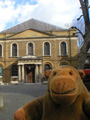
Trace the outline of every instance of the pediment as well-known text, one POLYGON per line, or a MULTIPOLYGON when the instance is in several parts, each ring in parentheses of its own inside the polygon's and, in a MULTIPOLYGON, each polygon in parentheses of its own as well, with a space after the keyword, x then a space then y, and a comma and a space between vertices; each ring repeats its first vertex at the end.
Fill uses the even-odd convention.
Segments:
POLYGON ((23 65, 32 64, 33 65, 38 64, 38 65, 42 64, 42 57, 38 56, 28 55, 27 56, 23 56, 18 58, 18 65, 23 65))
POLYGON ((36 37, 46 37, 51 36, 47 33, 46 33, 34 30, 27 30, 23 31, 19 33, 9 36, 9 38, 23 38, 36 37))

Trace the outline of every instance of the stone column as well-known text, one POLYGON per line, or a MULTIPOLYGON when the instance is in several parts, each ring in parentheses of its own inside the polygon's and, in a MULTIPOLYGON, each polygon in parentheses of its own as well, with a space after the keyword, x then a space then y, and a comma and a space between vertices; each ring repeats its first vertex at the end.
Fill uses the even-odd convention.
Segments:
POLYGON ((41 83, 41 79, 42 77, 41 73, 43 72, 41 72, 42 68, 42 65, 39 65, 39 83, 41 83))
POLYGON ((22 83, 24 83, 24 65, 22 65, 22 83))
POLYGON ((36 65, 35 74, 35 81, 37 84, 38 80, 38 65, 36 65))
POLYGON ((21 83, 21 65, 19 65, 18 68, 18 82, 21 83))
POLYGON ((0 108, 4 107, 3 95, 0 94, 0 108))

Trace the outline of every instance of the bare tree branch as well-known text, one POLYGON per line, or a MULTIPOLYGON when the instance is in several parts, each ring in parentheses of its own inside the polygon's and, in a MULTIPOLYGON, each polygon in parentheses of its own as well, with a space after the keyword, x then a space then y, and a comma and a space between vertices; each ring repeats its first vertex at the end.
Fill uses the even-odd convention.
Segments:
POLYGON ((84 3, 83 0, 79 0, 81 5, 84 18, 85 24, 87 27, 89 24, 89 20, 88 7, 88 0, 84 0, 84 3))
MULTIPOLYGON (((84 69, 85 63, 85 61, 87 57, 87 52, 90 47, 89 48, 90 44, 90 28, 89 15, 89 10, 88 10, 90 6, 88 4, 88 0, 79 0, 81 5, 81 7, 80 7, 82 10, 84 20, 85 26, 85 35, 83 35, 81 31, 76 27, 75 27, 79 32, 82 36, 84 41, 83 40, 83 44, 80 50, 79 57, 79 63, 78 68, 80 69, 84 69)), ((82 16, 82 15, 77 19, 78 21, 82 16)))
POLYGON ((82 15, 78 18, 76 19, 79 20, 80 20, 83 15, 82 15))
POLYGON ((82 36, 84 40, 85 35, 82 35, 84 34, 80 31, 81 30, 76 27, 77 26, 74 27, 72 26, 71 28, 73 29, 74 28, 78 30, 79 31, 78 34, 79 32, 82 36))

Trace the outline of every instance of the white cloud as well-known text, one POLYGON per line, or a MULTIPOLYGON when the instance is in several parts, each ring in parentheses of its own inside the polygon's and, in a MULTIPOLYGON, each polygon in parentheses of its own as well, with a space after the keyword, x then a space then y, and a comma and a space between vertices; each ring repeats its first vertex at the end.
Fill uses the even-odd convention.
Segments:
POLYGON ((9 1, 11 0, 9 0, 5 1, 6 2, 2 1, 4 2, 0 1, 0 30, 3 30, 7 23, 8 24, 10 22, 14 23, 15 22, 15 18, 17 18, 18 17, 17 10, 15 10, 14 5, 16 3, 9 1))
POLYGON ((15 23, 16 25, 16 21, 19 23, 27 20, 33 18, 46 22, 52 24, 57 25, 63 27, 67 24, 69 24, 73 21, 72 20, 77 13, 78 13, 80 5, 79 2, 79 0, 31 0, 31 2, 35 1, 38 3, 35 5, 30 5, 29 1, 24 4, 20 4, 20 3, 16 6, 15 0, 13 0, 13 3, 12 0, 6 0, 4 1, 0 1, 0 30, 6 29, 5 28, 9 22, 10 23, 14 25, 15 23))
POLYGON ((63 1, 59 0, 37 0, 38 4, 37 8, 35 8, 32 14, 33 14, 32 16, 39 19, 39 20, 42 19, 43 21, 47 21, 48 22, 59 26, 64 27, 65 24, 69 24, 73 21, 72 20, 77 13, 78 13, 80 5, 79 2, 79 0, 61 0, 63 1))
POLYGON ((28 3, 24 5, 18 5, 18 8, 17 8, 19 11, 20 16, 19 16, 17 20, 19 23, 27 20, 33 17, 31 16, 33 15, 31 15, 33 11, 37 6, 38 5, 31 5, 28 3))

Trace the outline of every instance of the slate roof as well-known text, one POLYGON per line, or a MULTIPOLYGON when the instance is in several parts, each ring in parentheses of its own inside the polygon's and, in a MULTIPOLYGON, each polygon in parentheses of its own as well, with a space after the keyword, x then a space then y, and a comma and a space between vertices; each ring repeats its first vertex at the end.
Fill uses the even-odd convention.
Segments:
POLYGON ((47 31, 53 31, 62 30, 62 28, 55 26, 44 22, 38 21, 40 20, 31 19, 29 20, 24 22, 12 27, 7 29, 3 31, 0 32, 3 33, 17 33, 31 28, 32 29, 33 29, 46 32, 47 31))

